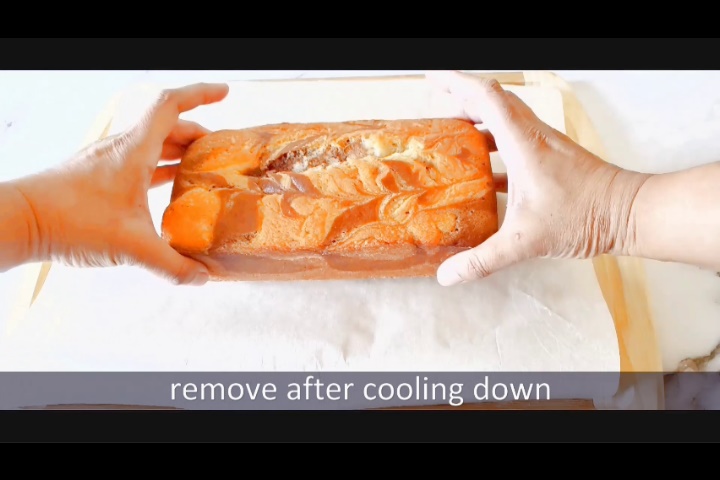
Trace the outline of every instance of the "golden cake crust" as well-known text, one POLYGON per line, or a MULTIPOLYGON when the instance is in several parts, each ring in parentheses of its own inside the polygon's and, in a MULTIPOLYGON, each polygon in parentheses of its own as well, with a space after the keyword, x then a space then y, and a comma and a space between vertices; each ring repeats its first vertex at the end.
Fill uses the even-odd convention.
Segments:
POLYGON ((173 248, 208 265, 214 280, 260 280, 326 279, 430 276, 446 257, 465 249, 477 246, 498 229, 497 204, 486 138, 469 122, 451 119, 411 120, 269 125, 244 129, 217 131, 197 140, 187 150, 174 183, 171 201, 163 217, 162 232, 173 248))

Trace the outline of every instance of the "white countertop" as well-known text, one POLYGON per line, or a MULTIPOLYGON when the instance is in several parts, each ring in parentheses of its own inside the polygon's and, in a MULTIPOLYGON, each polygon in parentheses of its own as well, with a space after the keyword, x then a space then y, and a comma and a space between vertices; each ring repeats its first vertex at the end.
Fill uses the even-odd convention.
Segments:
MULTIPOLYGON (((569 81, 604 141, 609 161, 623 166, 651 172, 669 171, 720 159, 720 72, 608 71, 557 71, 559 75, 569 81)), ((80 146, 90 126, 111 97, 121 89, 138 82, 168 82, 179 85, 197 82, 271 78, 323 77, 423 73, 402 71, 178 71, 106 71, 102 72, 4 72, 0 77, 0 181, 28 174, 56 163, 73 154, 80 146)), ((673 370, 681 359, 706 355, 720 342, 720 279, 712 272, 701 272, 697 268, 648 262, 648 272, 651 298, 666 369, 673 370)), ((0 326, 9 313, 17 295, 21 269, 16 269, 0 276, 0 326)))

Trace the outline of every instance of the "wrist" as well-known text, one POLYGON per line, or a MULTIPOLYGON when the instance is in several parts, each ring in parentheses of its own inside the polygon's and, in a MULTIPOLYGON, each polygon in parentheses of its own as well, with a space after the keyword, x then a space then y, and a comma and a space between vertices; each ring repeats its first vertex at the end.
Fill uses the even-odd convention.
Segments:
POLYGON ((19 179, 11 183, 24 202, 24 210, 27 217, 28 228, 31 233, 29 242, 30 250, 30 261, 35 262, 52 260, 51 246, 53 238, 50 220, 55 216, 54 209, 54 204, 61 203, 63 199, 58 199, 57 190, 53 188, 54 184, 52 180, 56 172, 48 171, 19 179))
POLYGON ((611 220, 611 224, 608 254, 619 256, 636 256, 639 248, 639 239, 637 211, 638 201, 647 183, 654 175, 625 170, 619 168, 607 188, 607 198, 611 220))
POLYGON ((5 182, 0 184, 0 236, 0 272, 23 264, 40 260, 40 231, 33 206, 18 186, 17 182, 5 182))

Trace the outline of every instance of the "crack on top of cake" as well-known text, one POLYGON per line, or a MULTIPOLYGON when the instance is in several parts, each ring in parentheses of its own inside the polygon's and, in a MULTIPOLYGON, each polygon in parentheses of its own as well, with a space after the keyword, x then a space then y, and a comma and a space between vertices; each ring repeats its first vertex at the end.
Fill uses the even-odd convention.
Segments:
POLYGON ((347 138, 335 143, 319 148, 307 145, 298 148, 294 148, 284 153, 269 161, 264 172, 285 172, 302 173, 312 168, 333 166, 347 161, 353 158, 361 158, 368 155, 369 153, 363 145, 362 139, 356 138, 347 138))

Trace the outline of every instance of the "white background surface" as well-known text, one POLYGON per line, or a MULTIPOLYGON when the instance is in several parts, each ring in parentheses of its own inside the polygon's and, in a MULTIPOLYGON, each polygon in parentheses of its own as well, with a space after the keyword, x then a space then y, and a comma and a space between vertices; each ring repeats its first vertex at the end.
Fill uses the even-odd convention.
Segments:
MULTIPOLYGON (((604 141, 609 160, 623 166, 651 172, 669 171, 720 159, 720 72, 663 72, 562 71, 556 72, 571 83, 604 141)), ((391 71, 375 72, 228 71, 156 72, 130 71, 113 72, 0 72, 0 180, 15 178, 54 164, 70 155, 78 148, 92 123, 114 93, 137 82, 171 82, 179 85, 201 81, 223 81, 253 78, 286 78, 335 76, 382 75, 407 72, 391 71)), ((720 279, 711 272, 702 272, 692 267, 662 265, 651 262, 648 266, 653 306, 667 369, 673 369, 681 358, 706 354, 720 341, 720 279)), ((19 270, 0 275, 0 319, 5 318, 17 289, 19 270)))

